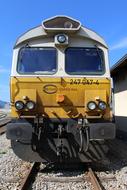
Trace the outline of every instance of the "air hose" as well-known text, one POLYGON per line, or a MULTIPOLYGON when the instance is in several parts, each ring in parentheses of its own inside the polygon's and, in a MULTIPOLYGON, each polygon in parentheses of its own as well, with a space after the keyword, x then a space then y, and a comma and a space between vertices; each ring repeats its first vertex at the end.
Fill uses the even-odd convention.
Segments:
MULTIPOLYGON (((86 146, 84 151, 87 152, 89 147, 89 136, 88 127, 85 127, 86 141, 86 146)), ((83 130, 81 127, 79 132, 80 136, 80 145, 79 152, 82 152, 83 150, 83 130)))

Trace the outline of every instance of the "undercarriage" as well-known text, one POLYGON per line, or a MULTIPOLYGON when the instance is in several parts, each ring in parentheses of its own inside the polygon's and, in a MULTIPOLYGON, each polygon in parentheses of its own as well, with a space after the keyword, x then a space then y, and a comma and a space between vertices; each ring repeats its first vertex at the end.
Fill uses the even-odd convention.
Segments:
POLYGON ((17 156, 24 160, 32 162, 54 163, 57 162, 68 163, 91 162, 96 162, 105 159, 106 155, 108 151, 108 146, 107 148, 105 139, 113 139, 115 136, 115 124, 108 122, 97 121, 92 123, 86 119, 61 119, 61 121, 45 118, 37 118, 32 120, 30 119, 22 119, 14 120, 9 124, 7 126, 7 138, 11 139, 12 148, 17 156))

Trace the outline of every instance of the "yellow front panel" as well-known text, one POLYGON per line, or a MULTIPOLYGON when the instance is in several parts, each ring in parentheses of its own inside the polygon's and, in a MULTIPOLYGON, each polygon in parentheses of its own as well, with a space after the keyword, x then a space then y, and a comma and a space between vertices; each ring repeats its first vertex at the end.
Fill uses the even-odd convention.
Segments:
MULTIPOLYGON (((88 117, 92 114, 88 111, 87 106, 88 101, 98 101, 98 98, 103 101, 105 101, 108 105, 110 94, 110 80, 105 78, 68 78, 64 78, 34 77, 11 77, 11 94, 12 112, 12 117, 18 117, 21 115, 33 116, 37 114, 47 116, 51 118, 74 118, 80 116, 84 116, 88 117), (16 100, 21 100, 25 102, 24 98, 25 96, 36 103, 36 109, 30 112, 26 109, 22 112, 16 111, 14 104, 16 100)), ((105 113, 104 117, 109 118, 109 107, 105 113)), ((95 116, 99 115, 99 110, 96 110, 95 116)))

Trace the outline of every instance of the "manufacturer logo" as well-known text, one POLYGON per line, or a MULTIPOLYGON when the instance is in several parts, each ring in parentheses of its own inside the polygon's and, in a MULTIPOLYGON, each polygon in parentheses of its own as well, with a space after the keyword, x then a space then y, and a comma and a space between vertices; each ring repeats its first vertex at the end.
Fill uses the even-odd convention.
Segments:
POLYGON ((47 84, 49 85, 46 85, 43 87, 43 91, 48 94, 52 94, 57 92, 57 87, 55 85, 47 84))

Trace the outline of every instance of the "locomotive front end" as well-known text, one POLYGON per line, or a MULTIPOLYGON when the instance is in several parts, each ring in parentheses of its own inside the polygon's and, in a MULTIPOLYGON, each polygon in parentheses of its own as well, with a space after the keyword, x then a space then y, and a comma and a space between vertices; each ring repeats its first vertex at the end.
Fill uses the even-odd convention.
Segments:
POLYGON ((14 48, 11 81, 11 106, 12 122, 7 125, 7 138, 11 139, 13 151, 24 160, 30 161, 53 162, 63 162, 67 163, 72 162, 82 162, 97 161, 102 159, 107 151, 105 140, 115 138, 115 125, 112 121, 111 98, 111 82, 108 59, 108 49, 103 39, 94 32, 82 26, 80 22, 69 17, 63 16, 57 16, 44 21, 41 26, 35 28, 22 35, 17 41, 14 48))

